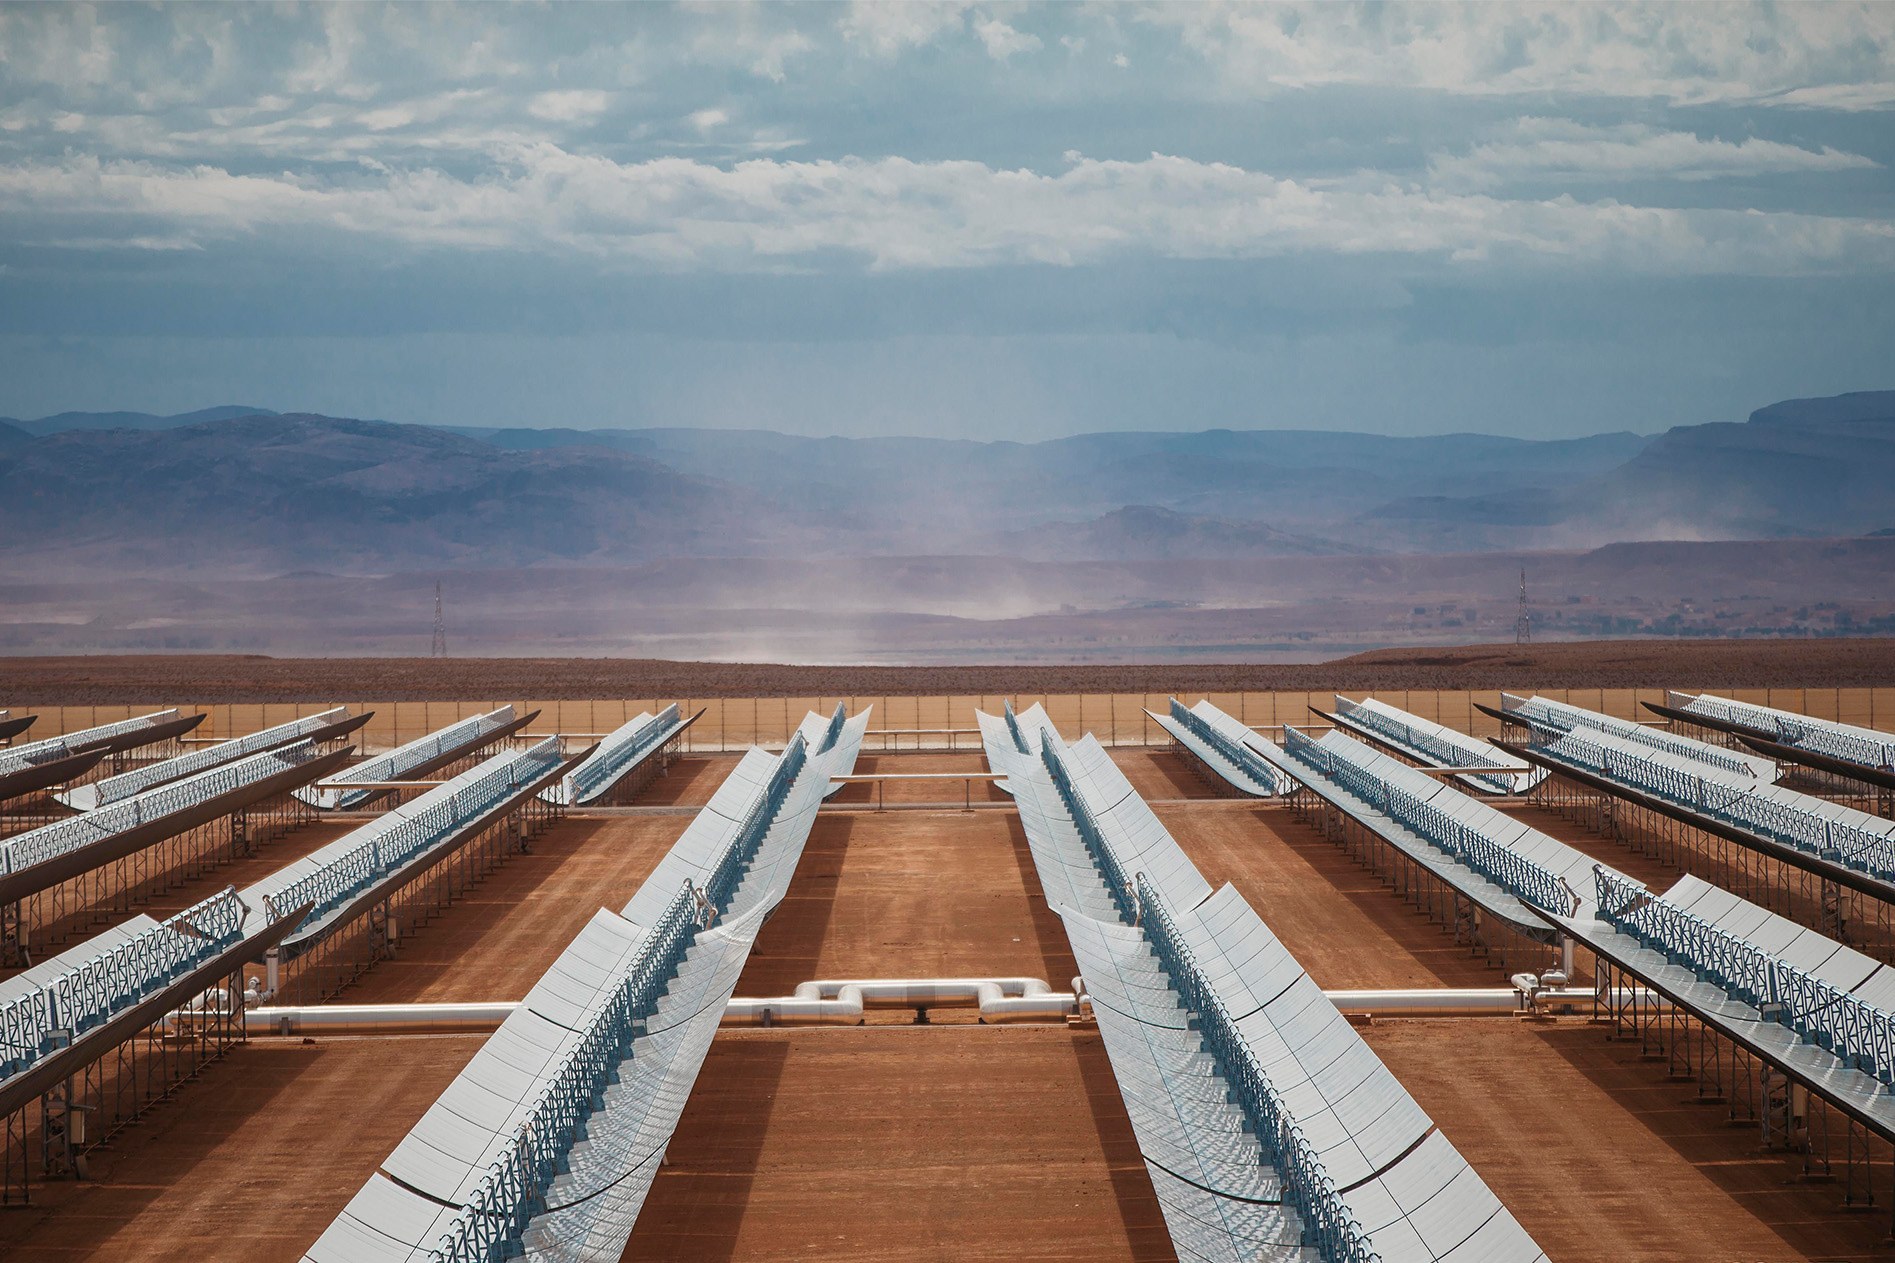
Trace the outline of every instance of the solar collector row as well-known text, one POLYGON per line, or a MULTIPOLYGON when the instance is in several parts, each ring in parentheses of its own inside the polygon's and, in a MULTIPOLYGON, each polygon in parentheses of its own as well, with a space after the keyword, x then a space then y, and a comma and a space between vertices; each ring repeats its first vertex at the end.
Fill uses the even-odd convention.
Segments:
POLYGON ((203 722, 205 714, 182 716, 174 708, 94 727, 33 743, 0 749, 0 802, 64 783, 91 770, 108 755, 120 753, 184 736, 203 722))
POLYGON ((1706 1027, 1762 1059, 1888 1141, 1895 1139, 1895 969, 1696 877, 1686 876, 1661 895, 1612 877, 1600 880, 1599 896, 1587 914, 1564 920, 1569 931, 1597 955, 1636 977, 1706 1027))
MULTIPOLYGON (((20 899, 289 789, 305 800, 333 793, 301 789, 341 768, 352 751, 318 752, 315 739, 364 722, 368 716, 345 718, 332 711, 258 734, 272 742, 300 725, 315 734, 291 745, 208 767, 96 807, 86 814, 0 840, 0 900, 20 899)), ((585 765, 597 748, 562 765, 557 738, 547 738, 529 751, 506 751, 249 888, 246 893, 261 904, 287 907, 307 899, 317 907, 292 940, 299 951, 370 904, 490 820, 507 814, 529 793, 541 793, 585 765)), ((403 748, 391 769, 412 775, 490 743, 532 720, 507 708, 451 725, 403 748)), ((683 728, 675 707, 634 727, 610 764, 588 784, 601 794, 683 728)), ((89 740, 118 739, 159 726, 165 712, 97 729, 89 740)), ((169 763, 183 763, 239 743, 225 743, 169 763)), ((339 776, 363 779, 362 764, 339 776)))
POLYGON ((679 706, 674 703, 655 715, 645 711, 601 739, 591 753, 541 794, 546 801, 565 806, 585 806, 604 800, 629 775, 672 742, 704 713, 701 709, 688 719, 682 717, 679 706))
POLYGON ((1895 734, 1708 694, 1667 692, 1665 704, 1643 703, 1650 711, 1672 720, 1732 734, 1769 757, 1801 764, 1885 788, 1895 788, 1895 734))
POLYGON ((1206 768, 1243 793, 1260 798, 1274 797, 1286 792, 1293 784, 1250 746, 1252 730, 1206 701, 1200 701, 1195 708, 1186 708, 1175 697, 1170 699, 1168 713, 1145 712, 1206 768))
POLYGON ((1033 703, 1024 713, 1016 714, 1012 702, 1006 701, 1000 717, 976 710, 976 721, 990 770, 1004 777, 1017 767, 1027 767, 1038 754, 1041 733, 1053 726, 1040 703, 1033 703))
POLYGON ((561 1242, 560 1258, 616 1258, 621 1252, 764 912, 694 933, 695 901, 683 890, 669 900, 666 920, 644 927, 601 909, 309 1250, 310 1260, 481 1260, 539 1253, 537 1238, 561 1242))
POLYGON ((56 1031, 78 1037, 242 937, 242 910, 233 890, 227 889, 160 923, 143 914, 107 930, 78 947, 0 983, 0 1084, 53 1050, 56 1031))
MULTIPOLYGON (((15 1077, 34 1070, 34 1084, 46 1077, 37 1071, 53 1053, 70 1074, 227 974, 281 945, 298 953, 405 881, 450 845, 515 807, 560 772, 556 737, 529 751, 508 751, 442 789, 431 801, 384 818, 239 893, 229 889, 161 923, 138 915, 0 985, 0 1090, 12 1108, 26 1104, 33 1092, 12 1092, 15 1077), (425 843, 346 887, 354 897, 317 908, 311 897, 327 875, 352 869, 346 861, 362 848, 361 832, 384 838, 419 819, 428 825, 425 843), (71 1045, 55 1045, 48 1035, 57 1029, 71 1045)), ((198 774, 52 827, 64 833, 93 830, 149 807, 156 798, 209 805, 161 812, 153 820, 34 864, 13 877, 42 879, 58 863, 100 863, 100 850, 120 850, 143 829, 167 837, 183 818, 229 811, 232 793, 281 793, 282 774, 249 775, 270 763, 297 759, 312 743, 304 743, 198 774), (245 788, 216 794, 219 781, 234 781, 245 788)), ((301 777, 347 757, 345 750, 300 762, 301 777)))
POLYGON ((11 771, 15 766, 38 761, 42 755, 55 753, 100 751, 106 753, 120 753, 184 735, 200 725, 206 716, 202 713, 187 716, 172 708, 72 732, 38 742, 0 749, 0 772, 11 771))
POLYGON ((1066 748, 1048 728, 1040 736, 1036 769, 1000 725, 983 724, 991 761, 1009 777, 1048 900, 1063 919, 1170 1232, 1181 1259, 1539 1259, 1542 1253, 1231 886, 1214 892, 1092 737, 1066 748))
POLYGON ((1565 910, 1589 888, 1593 859, 1557 839, 1343 733, 1332 731, 1317 739, 1288 728, 1284 747, 1262 745, 1267 757, 1298 784, 1392 846, 1493 917, 1529 938, 1549 941, 1557 935, 1542 913, 1551 909, 1565 910))
POLYGON ((86 813, 0 840, 0 902, 14 902, 196 827, 309 783, 343 766, 351 752, 349 748, 323 753, 307 740, 285 748, 256 755, 166 784, 86 813))
POLYGON ((343 706, 203 748, 55 794, 55 799, 73 810, 89 811, 152 789, 247 757, 307 741, 321 746, 357 731, 373 718, 373 711, 351 717, 343 706))
MULTIPOLYGON (((874 707, 867 707, 853 719, 849 717, 845 703, 839 702, 826 722, 814 712, 807 714, 798 729, 826 761, 833 767, 853 769, 865 737, 868 718, 874 707)), ((823 791, 824 798, 833 796, 843 788, 843 782, 832 781, 823 791)))
MULTIPOLYGON (((99 1059, 140 1031, 277 947, 295 931, 304 947, 433 860, 439 850, 411 853, 407 866, 386 872, 390 886, 373 888, 312 926, 313 905, 281 874, 241 894, 227 890, 160 924, 143 915, 133 918, 0 985, 0 1099, 7 1113, 26 1107, 40 1091, 99 1059)), ((67 868, 79 872, 321 775, 347 759, 348 749, 318 755, 306 741, 199 772, 0 844, 0 855, 22 867, 0 879, 20 890, 55 879, 67 868)), ((535 750, 497 755, 503 793, 482 793, 478 771, 423 807, 443 844, 478 829, 536 792, 562 769, 555 738, 535 750)), ((313 867, 304 859, 286 869, 293 877, 313 867)), ((368 826, 383 834, 400 820, 368 826)))
MULTIPOLYGON (((1329 1244, 1320 1257, 1396 1260, 1541 1259, 1544 1254, 1233 887, 1223 887, 1195 910, 1179 913, 1154 889, 1143 895, 1141 928, 1090 921, 1074 943, 1108 1050, 1136 1039, 1160 1050, 1176 1078, 1195 1086, 1207 1077, 1194 1059, 1208 1056, 1225 1080, 1250 1083, 1233 1095, 1260 1103, 1244 1121, 1281 1165, 1283 1183, 1323 1180, 1336 1195, 1330 1202, 1309 1186, 1293 1199, 1311 1215, 1345 1215, 1360 1233, 1342 1234, 1339 1223, 1318 1226, 1312 1236, 1329 1244), (1142 941, 1157 951, 1135 951, 1142 941)), ((1276 1224, 1247 1198, 1225 1202, 1224 1211, 1267 1230, 1276 1224)), ((1227 1254, 1198 1247, 1203 1236, 1193 1232, 1179 1252, 1186 1257, 1257 1257, 1246 1248, 1227 1254)), ((1214 1154, 1228 1137, 1194 1137, 1193 1154, 1208 1141, 1214 1154)), ((1283 1232, 1263 1237, 1279 1249, 1297 1238, 1283 1232)), ((1191 1166, 1180 1164, 1181 1177, 1194 1184, 1199 1178, 1191 1166)), ((1260 1257, 1300 1257, 1265 1248, 1260 1257)))
POLYGON ((1057 753, 1055 734, 1047 727, 1035 743, 1034 765, 1017 765, 1009 779, 1048 904, 1062 917, 1147 1170, 1180 1259, 1320 1257, 1303 1249, 1303 1222, 1293 1206, 1284 1206, 1282 1178, 1231 1092, 1214 1057, 1190 1031, 1192 1020, 1143 933, 1126 928, 1138 901, 1136 878, 1146 864, 1166 860, 1159 884, 1199 901, 1210 893, 1209 885, 1167 837, 1168 853, 1152 853, 1153 836, 1145 830, 1108 842, 1099 817, 1127 803, 1120 786, 1097 796, 1081 795, 1073 763, 1095 764, 1089 739, 1057 753))
POLYGON ((1524 697, 1502 692, 1500 709, 1481 706, 1482 711, 1510 724, 1553 732, 1594 731, 1774 784, 1780 773, 1775 761, 1653 727, 1538 696, 1524 697))
POLYGON ((244 899, 271 916, 301 905, 309 908, 281 946, 286 959, 299 955, 437 862, 439 858, 541 792, 580 758, 562 756, 559 737, 547 737, 526 750, 503 750, 469 770, 395 808, 244 889, 244 899))
MULTIPOLYGON (((470 836, 531 798, 565 768, 555 737, 529 750, 503 752, 450 783, 239 893, 229 889, 160 924, 143 915, 133 918, 0 985, 0 1069, 0 1095, 8 1111, 22 1107, 49 1081, 45 1069, 54 1060, 69 1075, 250 961, 280 947, 295 955, 343 925, 470 836), (367 848, 382 861, 364 874, 351 862, 367 848), (418 834, 400 855, 386 848, 389 838, 418 834), (313 896, 334 888, 344 895, 317 906, 313 896), (14 1090, 29 1077, 37 1087, 14 1090)), ((92 826, 159 796, 187 794, 195 783, 242 774, 247 765, 282 759, 310 746, 305 741, 289 751, 276 751, 193 776, 63 823, 67 827, 92 826)), ((319 757, 323 764, 346 757, 347 750, 319 757)), ((175 822, 179 813, 166 813, 157 823, 175 822)))
POLYGON ((787 889, 819 805, 835 777, 851 771, 869 717, 806 720, 782 755, 750 750, 619 914, 601 909, 305 1256, 319 1263, 431 1258, 458 1261, 512 1256, 616 1259, 622 1253, 758 930, 787 889))
POLYGON ((227 889, 161 922, 141 914, 0 983, 0 1116, 9 1116, 136 1033, 228 977, 273 946, 287 932, 299 909, 273 921, 254 917, 233 890, 227 889))
POLYGON ((299 790, 296 797, 323 811, 362 809, 391 791, 374 787, 383 782, 417 780, 522 730, 538 716, 538 710, 518 715, 510 704, 487 713, 456 722, 416 740, 366 760, 329 779, 323 787, 299 790), (361 783, 371 787, 350 790, 349 783, 361 783))
POLYGON ((1796 867, 1885 900, 1895 900, 1895 821, 1594 731, 1536 732, 1532 745, 1512 746, 1519 754, 1568 778, 1766 854, 1796 867))
POLYGON ((1370 698, 1359 703, 1337 694, 1333 716, 1311 708, 1315 714, 1370 741, 1428 766, 1446 768, 1518 767, 1518 771, 1501 773, 1471 772, 1453 777, 1460 784, 1484 794, 1502 796, 1523 793, 1543 779, 1546 773, 1491 744, 1370 698))

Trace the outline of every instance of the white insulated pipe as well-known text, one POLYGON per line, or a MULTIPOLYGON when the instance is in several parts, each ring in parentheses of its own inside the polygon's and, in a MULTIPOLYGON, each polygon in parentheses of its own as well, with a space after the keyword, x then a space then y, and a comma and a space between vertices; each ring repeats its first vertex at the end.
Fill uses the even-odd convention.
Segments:
POLYGON ((1486 988, 1434 989, 1331 990, 1324 994, 1343 1013, 1385 1017, 1501 1016, 1524 1011, 1519 993, 1514 988, 1486 988))
MULTIPOLYGON (((792 996, 776 998, 731 998, 722 1021, 730 1025, 860 1025, 867 1009, 934 1008, 978 1008, 983 1022, 1058 1021, 1079 1011, 1073 994, 1052 992, 1043 980, 1032 978, 967 979, 899 979, 821 980, 800 984, 792 996)), ((245 1009, 246 1031, 259 1035, 413 1033, 492 1030, 504 1022, 520 1002, 492 1002, 374 1005, 261 1006, 245 1009)))
MULTIPOLYGON (((976 1007, 984 1024, 1062 1020, 1081 1011, 1074 992, 1054 992, 1039 978, 818 980, 801 984, 790 997, 730 999, 722 1024, 756 1026, 769 1025, 860 1025, 869 1009, 976 1007)), ((496 1029, 519 1005, 517 1001, 373 1005, 259 1006, 245 1010, 246 1029, 252 1035, 451 1033, 496 1029)), ((1332 990, 1324 993, 1341 1012, 1384 1018, 1498 1017, 1530 1012, 1557 1012, 1589 1007, 1599 997, 1589 988, 1537 988, 1529 1001, 1518 988, 1332 990)), ((1639 1002, 1665 1007, 1661 997, 1639 992, 1639 1002)), ((1623 990, 1615 996, 1621 1004, 1630 1002, 1633 993, 1623 990)))
POLYGON ((388 1005, 320 1005, 293 1007, 262 1006, 245 1009, 246 1032, 253 1035, 440 1033, 490 1031, 502 1024, 521 1002, 497 1002, 392 1004, 388 1005))
MULTIPOLYGON (((1472 1017, 1571 1011, 1580 1007, 1589 1007, 1601 997, 1588 987, 1535 987, 1529 996, 1516 987, 1503 988, 1441 988, 1394 990, 1328 990, 1324 994, 1341 1012, 1381 1018, 1472 1017)), ((1648 1004, 1661 999, 1646 992, 1639 992, 1640 1002, 1648 1004)), ((1621 989, 1616 995, 1622 1003, 1630 1003, 1631 991, 1621 989)))

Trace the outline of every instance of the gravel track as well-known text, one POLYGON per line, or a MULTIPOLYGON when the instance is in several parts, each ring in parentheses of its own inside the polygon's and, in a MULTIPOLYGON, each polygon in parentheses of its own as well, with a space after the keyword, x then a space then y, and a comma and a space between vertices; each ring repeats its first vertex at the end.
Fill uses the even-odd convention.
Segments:
POLYGON ((1895 686, 1895 638, 1812 640, 1640 640, 1379 650, 1322 663, 1278 665, 817 666, 575 658, 281 658, 247 655, 151 655, 0 658, 0 706, 127 704, 172 697, 206 704, 282 702, 341 697, 402 701, 527 697, 542 699, 963 695, 1433 689, 1703 687, 1707 688, 1895 686))

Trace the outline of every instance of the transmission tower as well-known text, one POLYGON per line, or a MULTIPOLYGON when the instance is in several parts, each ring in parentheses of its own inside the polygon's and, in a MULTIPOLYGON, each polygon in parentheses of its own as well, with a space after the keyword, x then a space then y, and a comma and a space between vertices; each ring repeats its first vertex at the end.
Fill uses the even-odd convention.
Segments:
POLYGON ((1527 601, 1525 569, 1520 571, 1519 600, 1518 612, 1515 624, 1516 644, 1524 645, 1531 643, 1531 617, 1527 601))
POLYGON ((447 656, 445 621, 441 581, 437 580, 435 587, 435 596, 431 656, 439 658, 447 656))

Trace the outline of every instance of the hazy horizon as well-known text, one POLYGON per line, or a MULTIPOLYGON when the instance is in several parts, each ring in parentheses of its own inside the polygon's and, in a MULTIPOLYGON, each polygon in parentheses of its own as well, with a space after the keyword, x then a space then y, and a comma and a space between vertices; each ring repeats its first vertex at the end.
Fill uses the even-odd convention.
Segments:
MULTIPOLYGON (((277 407, 261 404, 239 405, 214 402, 164 413, 130 404, 96 408, 62 408, 37 416, 0 406, 0 420, 37 424, 72 416, 100 416, 123 412, 167 420, 226 408, 247 407, 259 409, 258 415, 324 415, 349 420, 368 420, 397 424, 415 424, 443 428, 483 429, 704 430, 737 433, 748 431, 811 439, 852 438, 933 439, 982 443, 1043 443, 1098 434, 1182 434, 1224 431, 1242 433, 1354 433, 1393 438, 1441 438, 1468 437, 1560 441, 1626 432, 1649 438, 1671 427, 1641 428, 1632 425, 1574 435, 1525 436, 1494 430, 1463 429, 1404 434, 1368 427, 1318 428, 1292 425, 1206 426, 1198 430, 1130 426, 1077 431, 1018 439, 894 432, 874 435, 848 435, 831 431, 775 429, 756 425, 704 423, 691 426, 666 426, 658 423, 614 426, 520 419, 505 426, 482 426, 460 421, 416 421, 397 416, 345 417, 300 407, 277 407)), ((1744 420, 1746 415, 1712 419, 1736 422, 1744 420)), ((1879 394, 1882 387, 1865 392, 1879 394)))

